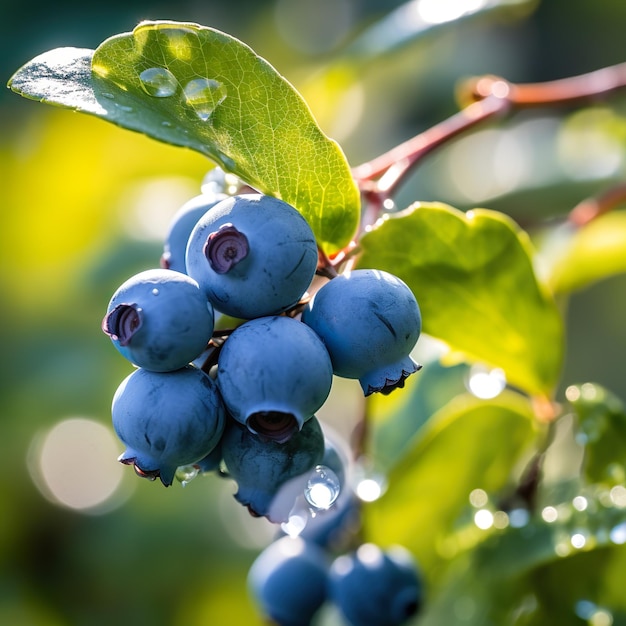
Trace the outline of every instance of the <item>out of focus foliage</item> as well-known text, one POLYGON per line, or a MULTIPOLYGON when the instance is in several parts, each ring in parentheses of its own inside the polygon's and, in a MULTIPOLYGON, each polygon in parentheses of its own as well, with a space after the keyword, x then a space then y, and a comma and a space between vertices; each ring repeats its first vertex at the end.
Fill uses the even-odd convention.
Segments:
MULTIPOLYGON (((210 163, 199 154, 165 145, 94 119, 21 100, 7 91, 0 95, 1 261, 3 367, 0 452, 0 623, 29 626, 102 626, 121 621, 159 626, 262 623, 245 592, 247 566, 275 530, 235 505, 232 484, 213 475, 167 489, 138 479, 114 461, 121 449, 111 434, 109 408, 113 392, 128 369, 98 328, 114 287, 136 271, 157 265, 167 221, 184 201, 197 193, 210 163)), ((626 343, 625 221, 619 209, 577 235, 551 224, 581 200, 623 180, 626 160, 626 120, 623 96, 583 108, 524 112, 460 138, 427 159, 401 191, 396 203, 400 209, 417 201, 449 203, 463 210, 479 206, 504 212, 526 229, 538 251, 535 270, 549 276, 565 326, 565 353, 557 398, 570 412, 549 435, 536 422, 534 407, 514 391, 502 391, 492 370, 487 399, 474 365, 442 359, 440 346, 424 341, 417 356, 426 366, 402 393, 373 403, 370 451, 375 468, 386 474, 388 493, 366 512, 366 533, 381 543, 405 542, 422 562, 432 602, 425 618, 428 624, 626 624, 623 594, 626 532, 622 512, 626 504, 625 385, 621 359, 626 343), (532 481, 532 448, 542 444, 544 478, 531 503, 523 487, 532 481)), ((214 26, 244 40, 300 89, 325 132, 340 142, 353 166, 362 163, 455 112, 457 82, 470 75, 497 74, 521 83, 568 76, 626 60, 622 43, 626 6, 618 0, 510 2, 508 8, 445 24, 445 19, 425 37, 405 37, 390 19, 403 3, 378 0, 231 2, 3 4, 0 13, 6 31, 0 39, 2 80, 38 53, 61 45, 94 48, 109 35, 131 30, 140 19, 172 19, 214 26)), ((349 434, 359 413, 353 385, 340 383, 322 417, 349 434)), ((534 355, 559 350, 543 325, 533 337, 532 319, 526 320, 534 355)), ((530 381, 521 364, 518 383, 542 390, 546 380, 530 381)), ((458 320, 457 334, 479 332, 458 320)), ((444 3, 420 1, 431 13, 444 3)), ((335 624, 333 615, 323 615, 323 624, 335 624)), ((545 378, 554 386, 554 365, 545 378)), ((506 303, 506 293, 490 295, 506 303)))

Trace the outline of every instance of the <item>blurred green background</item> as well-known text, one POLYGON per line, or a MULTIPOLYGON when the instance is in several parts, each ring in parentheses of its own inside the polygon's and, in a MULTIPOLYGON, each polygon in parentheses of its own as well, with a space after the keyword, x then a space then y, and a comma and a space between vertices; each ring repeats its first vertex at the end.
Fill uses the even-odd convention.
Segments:
MULTIPOLYGON (((265 522, 251 519, 233 500, 234 485, 210 475, 169 489, 139 479, 115 461, 122 448, 111 433, 109 409, 114 390, 130 369, 100 330, 100 323, 113 289, 134 272, 157 265, 167 221, 183 202, 197 193, 210 163, 188 150, 170 147, 94 119, 25 100, 6 90, 0 93, 0 167, 2 186, 0 229, 2 346, 0 472, 0 624, 15 626, 102 626, 120 622, 172 626, 262 623, 244 590, 247 567, 274 532, 265 522)), ((51 48, 65 46, 94 48, 109 35, 130 30, 143 18, 191 21, 222 29, 248 43, 300 89, 326 132, 340 142, 353 166, 368 160, 456 111, 455 88, 465 76, 494 73, 520 83, 557 78, 625 61, 626 4, 619 0, 551 0, 451 26, 375 59, 371 46, 339 63, 350 41, 402 3, 382 0, 322 0, 113 2, 1 3, 0 77, 4 83, 23 63, 51 48)), ((563 214, 582 199, 624 178, 626 146, 620 96, 577 115, 567 110, 526 112, 462 139, 429 158, 401 191, 398 206, 417 200, 440 200, 462 208, 483 206, 508 212, 531 231, 546 217, 563 214)), ((573 295, 567 309, 568 351, 562 384, 596 381, 626 401, 622 359, 626 346, 626 277, 617 275, 573 295)), ((322 417, 350 422, 351 401, 340 388, 322 417)))

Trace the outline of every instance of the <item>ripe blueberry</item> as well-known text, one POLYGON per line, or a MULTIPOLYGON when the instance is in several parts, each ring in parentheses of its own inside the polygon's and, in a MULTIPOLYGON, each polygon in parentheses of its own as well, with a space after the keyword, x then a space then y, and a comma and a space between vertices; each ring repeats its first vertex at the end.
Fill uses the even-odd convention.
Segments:
POLYGON ((250 593, 266 616, 281 626, 309 626, 314 616, 325 601, 327 592, 327 561, 325 553, 317 546, 300 538, 282 537, 265 548, 254 561, 248 573, 248 586, 250 593))
POLYGON ((309 327, 294 319, 282 316, 269 316, 248 321, 237 328, 225 342, 218 359, 217 381, 225 403, 232 417, 262 437, 280 442, 286 441, 322 406, 329 394, 332 382, 332 367, 329 355, 321 340, 309 327))
POLYGON ((177 467, 192 464, 206 457, 219 443, 225 426, 225 410, 214 381, 202 371, 190 365, 172 372, 155 372, 139 368, 133 371, 120 385, 114 395, 112 406, 113 427, 126 448, 118 460, 126 464, 133 464, 138 474, 153 480, 159 476, 164 485, 168 487, 172 483, 177 467))
POLYGON ((137 366, 160 372, 176 370, 188 364, 203 352, 213 333, 214 323, 213 308, 194 280, 182 273, 164 269, 145 270, 130 278, 118 288, 110 301, 102 325, 103 331, 110 337, 113 344, 122 355, 137 366))
POLYGON ((318 255, 314 234, 306 221, 294 207, 276 198, 259 194, 245 194, 224 199, 201 217, 190 235, 186 255, 187 273, 195 279, 218 311, 237 318, 248 319, 280 313, 295 305, 306 291, 316 271, 318 255))
POLYGON ((168 269, 186 273, 185 255, 189 237, 196 224, 205 213, 221 200, 227 197, 225 194, 203 193, 184 203, 173 216, 165 239, 163 253, 161 257, 161 266, 168 269))
POLYGON ((329 573, 329 595, 347 621, 353 626, 400 626, 416 615, 421 606, 423 598, 422 582, 413 557, 407 550, 399 546, 395 546, 385 551, 373 544, 367 543, 361 545, 354 553, 341 555, 332 563, 329 573))
POLYGON ((339 376, 358 379, 366 396, 376 392, 388 393, 394 389, 403 386, 406 378, 421 367, 409 356, 421 333, 421 313, 414 295, 404 282, 387 272, 367 269, 358 269, 338 276, 322 286, 313 297, 303 312, 302 321, 313 329, 322 339, 331 357, 334 373, 339 376))
POLYGON ((231 420, 223 435, 221 445, 223 459, 229 474, 237 483, 238 490, 234 497, 255 516, 264 516, 273 522, 286 522, 294 503, 294 497, 291 489, 287 489, 289 482, 293 479, 305 476, 321 461, 324 453, 324 435, 317 419, 313 416, 303 426, 287 443, 263 440, 243 426, 231 420), (286 488, 285 496, 286 502, 282 498, 281 488, 286 488))

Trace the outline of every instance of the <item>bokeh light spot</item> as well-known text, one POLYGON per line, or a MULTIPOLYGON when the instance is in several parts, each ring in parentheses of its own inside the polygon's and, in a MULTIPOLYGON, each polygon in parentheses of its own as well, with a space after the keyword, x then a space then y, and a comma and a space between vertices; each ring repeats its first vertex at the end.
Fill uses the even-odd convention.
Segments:
POLYGON ((102 513, 118 506, 124 498, 121 488, 125 468, 116 462, 119 452, 119 444, 110 429, 93 419, 76 417, 62 420, 42 435, 35 438, 29 452, 28 465, 33 480, 44 496, 51 501, 75 510, 94 513, 102 513))

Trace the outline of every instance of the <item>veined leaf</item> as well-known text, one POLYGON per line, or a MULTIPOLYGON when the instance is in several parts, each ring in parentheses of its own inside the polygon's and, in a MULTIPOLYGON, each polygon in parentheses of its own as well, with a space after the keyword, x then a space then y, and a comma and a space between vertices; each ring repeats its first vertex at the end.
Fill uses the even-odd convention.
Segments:
POLYGON ((160 21, 140 23, 133 31, 109 38, 96 49, 61 48, 42 54, 25 65, 12 78, 8 86, 23 96, 90 114, 165 142, 198 150, 260 191, 283 199, 296 207, 310 223, 321 247, 331 253, 345 246, 354 235, 359 217, 359 193, 341 148, 321 131, 304 100, 288 81, 244 43, 222 32, 195 24, 160 21))
POLYGON ((563 335, 562 320, 551 295, 540 286, 534 272, 528 237, 506 215, 478 208, 465 214, 446 205, 418 203, 402 212, 388 216, 360 239, 362 253, 357 262, 358 267, 383 269, 395 274, 405 281, 415 293, 422 312, 424 332, 444 341, 454 350, 463 353, 470 359, 504 369, 508 382, 533 394, 550 395, 559 379, 563 355, 563 335))

